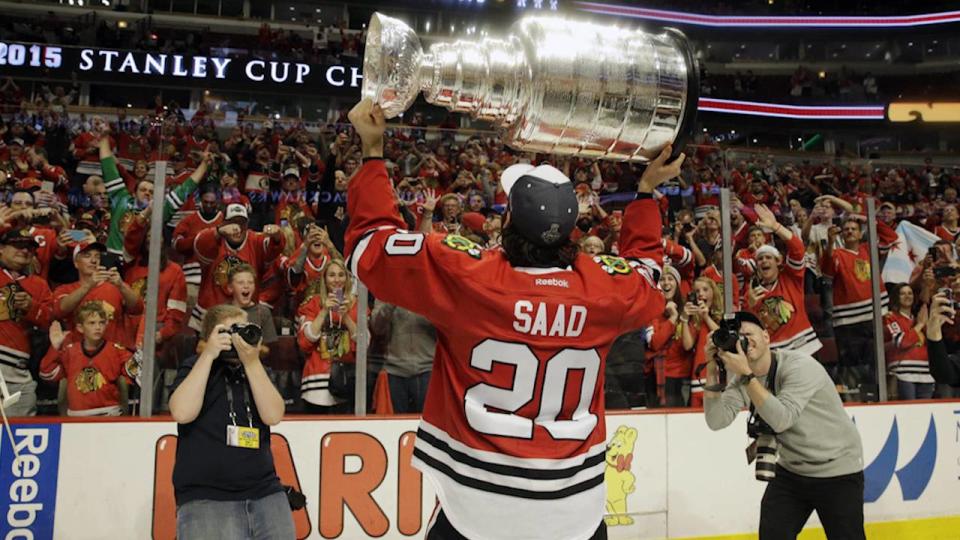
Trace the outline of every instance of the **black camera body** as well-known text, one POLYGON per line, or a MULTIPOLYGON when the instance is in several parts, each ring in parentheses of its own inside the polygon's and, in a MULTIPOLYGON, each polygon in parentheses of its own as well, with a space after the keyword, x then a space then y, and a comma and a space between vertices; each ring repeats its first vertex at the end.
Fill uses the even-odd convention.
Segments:
MULTIPOLYGON (((243 341, 252 346, 258 345, 262 338, 263 333, 261 327, 252 323, 246 323, 244 324, 233 324, 229 329, 221 329, 219 333, 224 333, 235 334, 241 337, 243 341)), ((234 346, 229 351, 223 351, 220 355, 220 359, 227 360, 239 360, 239 355, 234 346)))
POLYGON ((743 351, 746 352, 748 345, 747 338, 740 334, 740 322, 731 316, 725 316, 719 323, 719 327, 712 335, 712 340, 714 344, 718 349, 729 352, 736 352, 737 348, 737 343, 739 342, 743 351))
MULTIPOLYGON (((714 345, 720 350, 735 353, 737 349, 737 343, 740 343, 742 350, 746 353, 748 345, 748 339, 740 334, 740 322, 732 315, 725 315, 723 319, 719 322, 719 326, 717 330, 713 332, 711 339, 714 345)), ((727 374, 725 366, 721 360, 716 360, 720 385, 725 387, 727 382, 727 374)))
POLYGON ((933 271, 935 278, 941 279, 946 278, 952 277, 958 274, 958 269, 948 266, 936 266, 933 271))

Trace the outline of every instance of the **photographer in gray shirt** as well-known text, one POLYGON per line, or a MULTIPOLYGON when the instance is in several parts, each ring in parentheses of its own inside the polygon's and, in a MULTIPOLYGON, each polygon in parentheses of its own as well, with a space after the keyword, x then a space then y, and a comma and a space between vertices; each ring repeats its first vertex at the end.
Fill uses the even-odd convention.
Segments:
POLYGON ((747 433, 755 440, 750 449, 757 458, 757 478, 768 482, 761 504, 759 535, 761 540, 795 539, 815 509, 829 539, 861 540, 865 538, 863 513, 864 497, 863 454, 859 433, 844 409, 834 384, 821 364, 807 354, 785 350, 771 352, 769 335, 758 318, 747 311, 724 317, 719 329, 708 339, 705 354, 708 360, 704 404, 706 422, 713 431, 729 426, 741 410, 749 406, 751 414, 747 433), (729 377, 728 384, 721 383, 721 373, 729 377))
POLYGON ((370 325, 372 333, 387 337, 385 367, 388 377, 391 400, 395 413, 418 413, 422 412, 431 373, 433 360, 436 348, 436 330, 426 318, 398 306, 378 301, 371 314, 370 325))

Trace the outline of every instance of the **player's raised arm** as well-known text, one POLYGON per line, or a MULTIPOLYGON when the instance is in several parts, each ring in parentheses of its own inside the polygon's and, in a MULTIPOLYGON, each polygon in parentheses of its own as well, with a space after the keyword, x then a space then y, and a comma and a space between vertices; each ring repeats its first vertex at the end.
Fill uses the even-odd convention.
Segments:
POLYGON ((349 117, 361 139, 364 164, 350 181, 347 196, 349 221, 345 237, 345 253, 350 271, 363 282, 377 298, 425 316, 437 325, 445 321, 448 315, 456 311, 457 276, 469 271, 468 267, 475 259, 468 257, 452 257, 454 250, 441 247, 441 236, 405 231, 406 225, 398 210, 396 195, 382 158, 382 150, 385 121, 382 110, 366 98, 350 110, 349 117))
POLYGON ((349 118, 361 140, 363 161, 363 165, 351 181, 348 189, 347 206, 350 221, 345 238, 345 255, 349 258, 353 253, 361 239, 375 230, 385 228, 404 228, 405 224, 397 208, 395 193, 383 161, 383 136, 386 124, 382 110, 368 99, 364 99, 352 108, 349 114, 349 118))
POLYGON ((659 207, 653 197, 653 191, 664 182, 678 176, 686 154, 681 154, 675 159, 668 162, 673 147, 668 145, 662 151, 659 156, 648 164, 638 183, 637 200, 630 204, 624 213, 620 241, 620 255, 626 258, 648 261, 654 261, 658 266, 663 257, 663 246, 661 240, 661 219, 659 207))

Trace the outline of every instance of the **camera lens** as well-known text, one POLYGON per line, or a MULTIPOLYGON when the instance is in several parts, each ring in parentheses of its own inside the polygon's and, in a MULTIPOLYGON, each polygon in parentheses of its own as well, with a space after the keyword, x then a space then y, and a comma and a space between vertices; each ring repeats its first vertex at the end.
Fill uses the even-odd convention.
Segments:
POLYGON ((256 345, 261 341, 262 335, 262 328, 255 324, 249 323, 244 325, 236 324, 232 325, 231 329, 231 333, 234 333, 238 335, 249 345, 256 345))
POLYGON ((774 479, 776 475, 776 467, 778 443, 774 435, 766 434, 762 434, 756 439, 757 449, 755 476, 757 480, 768 482, 774 479))

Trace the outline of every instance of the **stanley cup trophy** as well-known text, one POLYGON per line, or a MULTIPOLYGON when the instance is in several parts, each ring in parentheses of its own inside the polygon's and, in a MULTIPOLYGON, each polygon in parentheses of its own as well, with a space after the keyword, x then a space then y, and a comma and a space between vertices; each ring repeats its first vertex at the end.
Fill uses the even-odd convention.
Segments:
POLYGON ((375 13, 369 23, 363 69, 363 95, 379 104, 389 119, 408 109, 422 90, 427 102, 496 124, 505 143, 518 150, 613 160, 647 161, 655 158, 666 144, 674 143, 674 153, 680 153, 683 139, 693 126, 699 88, 698 71, 687 40, 679 31, 667 30, 660 34, 545 16, 528 16, 515 23, 506 38, 434 43, 425 53, 415 32, 400 20, 375 13))

